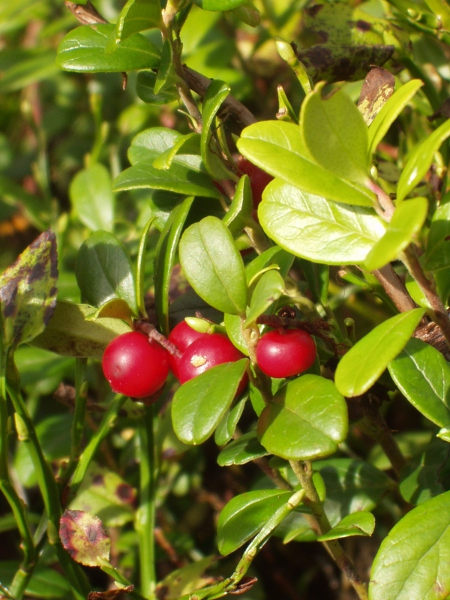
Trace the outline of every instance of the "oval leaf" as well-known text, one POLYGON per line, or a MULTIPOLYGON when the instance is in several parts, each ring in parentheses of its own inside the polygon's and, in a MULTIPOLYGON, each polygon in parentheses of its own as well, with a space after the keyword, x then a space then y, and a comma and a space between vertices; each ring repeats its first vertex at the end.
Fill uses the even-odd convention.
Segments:
POLYGON ((219 466, 241 465, 267 455, 268 453, 266 449, 261 445, 257 439, 256 431, 251 431, 241 436, 227 445, 220 453, 217 459, 219 466))
POLYGON ((251 125, 244 129, 237 143, 239 152, 260 168, 272 175, 310 194, 316 194, 335 201, 350 204, 364 206, 373 206, 375 202, 375 196, 368 190, 354 183, 342 180, 339 176, 319 165, 312 159, 301 138, 299 125, 280 121, 268 121, 251 125))
POLYGON ((379 269, 397 258, 402 251, 413 241, 414 236, 419 233, 427 217, 428 205, 427 199, 422 197, 417 197, 402 203, 397 206, 391 219, 384 235, 375 245, 369 253, 364 263, 364 268, 370 271, 379 269))
POLYGON ((412 510, 398 522, 383 541, 373 564, 369 589, 369 600, 443 600, 448 597, 450 590, 450 530, 448 525, 450 520, 450 491, 424 503, 412 510))
POLYGON ((401 202, 418 184, 427 172, 433 160, 435 154, 445 139, 450 136, 450 121, 447 120, 413 150, 403 170, 398 183, 397 196, 397 203, 401 202))
POLYGON ((411 339, 402 351, 389 365, 389 371, 394 381, 402 393, 409 401, 416 408, 427 418, 440 427, 450 427, 450 366, 441 353, 430 345, 418 339, 411 339))
POLYGON ((247 287, 244 267, 242 259, 234 243, 231 233, 221 220, 213 216, 209 216, 191 226, 184 232, 179 245, 180 262, 187 279, 199 296, 216 309, 230 314, 243 314, 246 308, 247 300, 247 287))
POLYGON ((133 34, 141 31, 159 26, 161 22, 161 8, 159 0, 128 0, 122 9, 115 26, 115 36, 114 40, 117 45, 126 38, 133 34))
POLYGON ((110 539, 106 534, 101 520, 97 517, 82 511, 76 510, 65 510, 60 520, 60 525, 59 534, 62 544, 72 558, 77 562, 87 566, 103 566, 105 561, 109 561, 110 545, 110 539))
POLYGON ((172 404, 172 418, 174 430, 178 438, 186 444, 200 444, 210 437, 220 422, 233 400, 248 364, 248 359, 242 359, 236 362, 223 364, 214 367, 182 385, 175 393, 172 404))
POLYGON ((228 555, 249 540, 261 530, 272 515, 287 502, 294 492, 275 490, 261 490, 244 493, 232 499, 221 512, 218 522, 218 547, 221 555, 228 555))
POLYGON ((368 390, 381 375, 388 365, 401 351, 405 346, 419 323, 425 311, 421 307, 397 315, 387 320, 376 327, 367 335, 357 342, 344 356, 339 362, 335 376, 335 382, 338 389, 344 396, 350 397, 359 396, 368 390))
POLYGON ((285 288, 283 279, 277 270, 269 270, 261 276, 257 283, 253 292, 247 318, 242 328, 247 328, 250 324, 255 322, 257 318, 276 302, 283 294, 285 288))
POLYGON ((78 217, 83 224, 93 231, 101 229, 111 231, 113 227, 114 215, 114 196, 112 192, 112 181, 108 170, 103 165, 96 163, 78 172, 73 179, 70 186, 69 192, 72 205, 78 217))
POLYGON ((261 443, 269 452, 288 460, 308 460, 326 456, 335 452, 338 446, 346 437, 348 429, 347 406, 345 400, 336 388, 333 382, 316 375, 304 375, 289 382, 278 391, 271 402, 263 409, 258 422, 258 437, 261 443))
POLYGON ((230 92, 230 87, 224 82, 218 79, 212 81, 208 86, 203 99, 201 146, 201 154, 207 170, 214 179, 219 180, 228 178, 231 174, 220 157, 220 152, 213 136, 215 128, 215 117, 223 102, 230 92))
POLYGON ((334 527, 331 530, 317 538, 318 541, 325 541, 353 536, 371 536, 375 527, 375 517, 369 512, 356 512, 345 517, 334 527))
POLYGON ((263 200, 258 209, 259 220, 266 233, 280 246, 298 256, 312 261, 327 264, 357 264, 363 262, 367 255, 384 233, 386 227, 373 211, 360 207, 352 207, 329 201, 322 197, 306 193, 279 180, 275 180, 268 185, 263 195, 263 200))
POLYGON ((104 231, 97 231, 87 240, 83 243, 78 252, 75 272, 83 300, 95 306, 100 306, 114 298, 120 298, 126 301, 135 314, 137 314, 137 306, 133 273, 131 262, 129 256, 121 242, 113 235, 104 231))
POLYGON ((43 233, 29 246, 25 250, 10 267, 6 269, 0 277, 0 305, 1 313, 0 328, 3 324, 4 339, 6 344, 15 347, 22 343, 28 342, 43 331, 53 315, 56 304, 58 269, 58 259, 55 233, 49 229, 43 233))
POLYGON ((92 26, 84 25, 68 33, 63 39, 58 48, 56 63, 60 68, 70 71, 79 72, 119 72, 158 67, 160 58, 158 49, 145 37, 137 32, 121 42, 114 52, 108 52, 109 36, 114 36, 115 25, 105 24, 97 24, 92 26))
POLYGON ((307 95, 301 107, 300 127, 306 145, 315 161, 341 178, 349 181, 358 182, 363 185, 368 178, 367 163, 368 138, 367 127, 361 114, 349 96, 340 89, 325 99, 321 96, 325 82, 320 82, 312 93, 307 95))

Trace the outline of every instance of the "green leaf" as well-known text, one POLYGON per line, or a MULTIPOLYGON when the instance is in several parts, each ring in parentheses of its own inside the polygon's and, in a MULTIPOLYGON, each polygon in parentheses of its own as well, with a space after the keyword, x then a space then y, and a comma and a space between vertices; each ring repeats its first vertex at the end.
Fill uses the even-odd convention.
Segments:
POLYGON ((275 180, 268 185, 264 193, 258 212, 260 223, 268 235, 279 245, 295 255, 314 262, 339 265, 351 263, 355 264, 362 263, 375 244, 385 233, 385 225, 372 210, 361 207, 348 206, 329 201, 325 198, 304 192, 279 180, 275 180))
POLYGON ((271 489, 247 492, 233 498, 225 507, 220 514, 217 526, 218 530, 218 548, 221 554, 226 556, 241 546, 259 532, 274 513, 288 502, 294 492, 275 490, 271 489))
POLYGON ((450 203, 445 203, 438 207, 435 212, 431 223, 428 238, 427 248, 425 253, 424 268, 429 271, 435 271, 443 269, 448 269, 450 266, 450 203))
POLYGON ((228 179, 230 175, 230 171, 225 166, 223 161, 220 156, 220 150, 215 142, 213 135, 215 127, 215 117, 223 102, 230 93, 230 87, 224 82, 218 79, 211 82, 206 90, 203 100, 201 146, 201 155, 207 170, 212 177, 217 180, 228 179))
POLYGON ((450 474, 449 449, 448 443, 438 439, 434 439, 427 447, 419 459, 409 463, 401 472, 399 487, 400 492, 405 501, 414 505, 418 505, 449 490, 450 486, 450 474))
POLYGON ((260 444, 257 438, 256 431, 250 431, 229 443, 220 453, 217 459, 218 464, 221 466, 242 465, 269 454, 267 450, 260 444))
POLYGON ((222 364, 214 367, 182 385, 175 393, 172 404, 172 418, 174 430, 178 438, 186 444, 200 444, 210 437, 220 422, 233 400, 248 364, 248 359, 242 359, 236 362, 222 364))
POLYGON ((284 281, 278 271, 273 270, 269 270, 262 275, 258 281, 252 294, 250 305, 246 320, 243 326, 246 329, 250 324, 255 323, 257 318, 276 302, 283 294, 285 290, 284 281))
POLYGON ((179 100, 179 95, 175 83, 175 79, 173 75, 169 73, 163 87, 156 93, 154 88, 158 89, 157 75, 153 71, 147 70, 140 70, 137 76, 136 89, 138 97, 144 102, 150 104, 167 104, 174 101, 179 100))
POLYGON ((133 70, 146 69, 158 67, 160 58, 158 49, 144 36, 138 33, 133 34, 122 42, 113 53, 108 51, 109 37, 114 35, 114 25, 106 24, 97 24, 92 26, 84 25, 68 33, 63 39, 58 48, 56 63, 60 68, 70 71, 79 72, 123 72, 133 70))
POLYGON ((427 172, 433 160, 435 154, 441 145, 450 135, 450 121, 447 120, 413 150, 410 155, 400 177, 397 190, 397 203, 400 203, 419 183, 427 172))
POLYGON ((265 407, 258 420, 258 437, 261 443, 269 452, 288 460, 309 460, 326 456, 335 452, 338 446, 346 437, 348 429, 347 403, 336 388, 333 382, 316 375, 304 375, 289 382, 278 391, 271 402, 265 407))
POLYGON ((189 162, 177 155, 174 159, 169 169, 165 170, 158 169, 146 161, 139 162, 124 170, 114 181, 113 190, 118 191, 146 188, 169 191, 185 195, 201 196, 209 198, 221 198, 220 193, 211 180, 210 176, 204 171, 198 157, 193 156, 189 162))
POLYGON ((272 175, 308 193, 322 196, 328 199, 348 204, 364 206, 373 206, 375 202, 375 195, 368 190, 352 182, 345 181, 334 173, 317 164, 311 157, 302 140, 299 126, 291 123, 279 121, 267 121, 254 124, 244 129, 237 144, 240 153, 256 165, 272 175))
POLYGON ((406 83, 389 98, 378 113, 368 130, 369 138, 369 159, 376 150, 378 145, 384 137, 392 124, 421 86, 425 85, 417 78, 406 83))
MULTIPOLYGON (((200 136, 196 133, 191 133, 182 136, 176 141, 172 147, 166 150, 153 161, 153 166, 158 169, 169 169, 175 157, 180 154, 180 150, 192 150, 194 154, 198 154, 200 151, 200 136)), ((183 161, 183 155, 178 157, 183 161)))
POLYGON ((364 268, 370 271, 379 269, 397 258, 402 251, 412 242, 414 238, 421 230, 427 216, 428 208, 428 202, 426 198, 422 197, 416 197, 400 204, 396 208, 384 235, 375 245, 369 253, 364 263, 364 268))
POLYGON ((321 96, 325 82, 321 82, 316 87, 314 91, 307 95, 301 107, 300 126, 305 143, 315 162, 342 179, 364 185, 368 179, 368 163, 367 158, 368 140, 367 127, 360 112, 349 96, 341 90, 336 91, 326 99, 321 96))
POLYGON ((248 285, 254 280, 257 275, 271 265, 278 265, 280 274, 284 278, 287 276, 292 266, 294 260, 294 256, 278 246, 273 246, 258 256, 248 264, 247 264, 245 268, 248 285))
POLYGON ((117 45, 133 34, 151 28, 159 27, 161 20, 161 8, 159 0, 128 0, 122 9, 115 26, 114 35, 114 41, 117 45))
POLYGON ((175 261, 178 245, 185 222, 194 199, 193 197, 188 197, 178 206, 172 211, 166 224, 162 232, 156 248, 154 284, 155 288, 155 303, 159 325, 164 334, 168 336, 169 330, 169 294, 171 278, 171 274, 175 261))
POLYGON ((224 445, 235 435, 236 428, 245 407, 246 402, 248 399, 248 395, 245 395, 237 404, 227 411, 218 426, 215 432, 215 442, 219 447, 224 445))
POLYGON ((132 165, 143 161, 152 162, 166 151, 172 149, 175 144, 185 136, 174 130, 163 127, 153 127, 142 131, 134 137, 128 150, 127 156, 132 165))
POLYGON ((223 223, 228 227, 233 235, 239 235, 252 217, 253 205, 249 175, 243 175, 238 182, 232 202, 228 210, 223 219, 223 223))
POLYGON ((338 389, 344 396, 351 397, 359 396, 369 389, 381 375, 391 361, 403 350, 425 312, 421 307, 397 315, 387 320, 376 327, 368 334, 356 343, 344 356, 339 363, 335 375, 335 382, 338 389))
POLYGON ((186 565, 173 571, 157 584, 155 590, 155 598, 162 597, 168 600, 181 600, 185 599, 188 600, 192 593, 210 583, 210 578, 206 575, 202 577, 203 573, 217 561, 217 556, 210 556, 186 565))
POLYGON ((110 539, 105 532, 101 520, 97 517, 82 511, 65 509, 60 521, 59 535, 63 546, 67 551, 73 560, 87 566, 103 566, 105 561, 109 561, 110 549, 110 539))
POLYGON ((159 67, 154 86, 154 93, 157 95, 166 84, 167 84, 169 76, 172 74, 174 69, 173 64, 173 55, 172 44, 167 38, 164 41, 161 57, 160 67, 159 67))
POLYGON ((180 262, 188 281, 201 298, 218 310, 232 314, 244 314, 247 302, 247 287, 243 261, 234 243, 231 233, 219 218, 211 216, 190 226, 183 234, 179 247, 180 262))
POLYGON ((112 192, 112 181, 108 170, 102 164, 96 163, 78 172, 72 180, 69 191, 71 202, 76 213, 81 222, 93 231, 100 230, 112 231, 114 219, 114 196, 112 192))
POLYGON ((135 314, 137 314, 137 304, 132 266, 128 253, 120 241, 113 235, 104 231, 97 231, 87 240, 83 243, 78 252, 75 272, 82 295, 83 300, 97 307, 102 305, 112 298, 119 298, 126 301, 135 314))
POLYGON ((361 512, 363 511, 353 513, 345 517, 334 527, 326 533, 319 536, 316 540, 321 542, 353 536, 371 536, 375 527, 375 517, 369 512, 361 512))
POLYGON ((416 409, 420 411, 424 416, 440 427, 450 427, 450 366, 441 353, 430 345, 418 339, 410 339, 405 347, 389 365, 389 371, 394 381, 402 393, 416 409))
POLYGON ((68 508, 72 510, 84 511, 98 517, 106 527, 119 527, 134 520, 135 512, 136 491, 117 474, 92 462, 85 476, 76 496, 71 502, 68 508))
POLYGON ((31 341, 34 337, 41 333, 48 324, 54 312, 56 303, 58 271, 58 259, 55 233, 49 229, 43 233, 30 245, 26 249, 10 267, 6 269, 0 277, 0 306, 5 344, 14 348, 23 343, 31 341))
POLYGON ((232 342, 243 354, 248 356, 249 354, 248 348, 242 331, 242 318, 238 315, 234 315, 227 313, 224 316, 224 322, 226 330, 228 336, 232 342))
POLYGON ((95 321, 88 320, 87 317, 94 314, 95 308, 91 306, 74 304, 59 301, 56 306, 54 314, 44 332, 32 340, 32 345, 49 350, 60 355, 101 359, 107 346, 114 338, 123 333, 130 331, 130 327, 120 319, 100 318, 95 321))
POLYGON ((201 8, 205 10, 212 11, 219 11, 221 12, 231 10, 245 3, 248 0, 194 0, 194 3, 201 8))
MULTIPOLYGON (((56 570, 38 564, 34 570, 30 580, 27 585, 25 593, 27 597, 47 599, 60 599, 64 600, 72 595, 72 588, 70 583, 67 578, 56 570)), ((20 567, 20 563, 13 561, 0 561, 0 578, 3 584, 9 586, 20 567)))
POLYGON ((447 598, 450 590, 450 530, 448 525, 450 520, 450 491, 428 501, 413 509, 398 522, 383 541, 373 563, 369 588, 369 600, 443 600, 447 598))

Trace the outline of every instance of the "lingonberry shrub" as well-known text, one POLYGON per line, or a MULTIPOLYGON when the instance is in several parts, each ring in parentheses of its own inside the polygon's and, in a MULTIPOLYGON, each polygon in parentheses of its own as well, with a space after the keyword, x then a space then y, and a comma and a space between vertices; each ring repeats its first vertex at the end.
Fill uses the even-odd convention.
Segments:
POLYGON ((142 333, 133 331, 118 336, 107 346, 102 359, 102 366, 104 374, 114 391, 135 398, 142 398, 150 396, 159 390, 166 381, 169 371, 169 356, 167 351, 159 344, 142 333))
POLYGON ((298 375, 312 366, 316 357, 316 348, 315 343, 310 334, 303 330, 299 329, 285 329, 283 330, 272 330, 263 335, 256 348, 256 357, 258 365, 265 374, 275 378, 283 378, 298 375))

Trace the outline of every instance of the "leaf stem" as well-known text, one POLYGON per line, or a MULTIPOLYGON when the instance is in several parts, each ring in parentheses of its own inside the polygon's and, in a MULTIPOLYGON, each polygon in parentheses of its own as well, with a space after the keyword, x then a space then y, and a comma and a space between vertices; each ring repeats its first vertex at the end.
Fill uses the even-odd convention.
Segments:
POLYGON ((144 417, 138 429, 140 448, 140 503, 136 525, 139 538, 141 586, 144 595, 149 598, 154 598, 156 581, 155 566, 154 532, 155 522, 155 502, 157 471, 154 431, 154 405, 145 406, 144 417))

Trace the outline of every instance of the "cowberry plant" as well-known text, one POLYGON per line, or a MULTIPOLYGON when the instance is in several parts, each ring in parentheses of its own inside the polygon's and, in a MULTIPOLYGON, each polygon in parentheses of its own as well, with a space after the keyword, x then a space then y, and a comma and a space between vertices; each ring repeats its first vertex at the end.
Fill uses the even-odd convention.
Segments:
POLYGON ((248 600, 277 597, 291 599, 443 600, 450 595, 450 474, 448 457, 450 438, 450 198, 449 185, 450 7, 441 0, 336 2, 272 0, 109 0, 69 2, 17 0, 0 7, 1 59, 0 222, 0 335, 0 594, 1 598, 109 599, 121 595, 140 600, 210 600, 234 594, 248 600), (229 342, 233 352, 210 368, 179 383, 168 371, 169 361, 180 365, 192 346, 218 338, 229 342), (126 375, 109 374, 108 347, 127 354, 129 336, 145 343, 126 375), (285 369, 271 371, 271 355, 257 356, 274 334, 285 348, 285 369), (180 350, 170 332, 186 319, 200 335, 180 350), (307 360, 292 371, 287 367, 304 354, 307 360))

